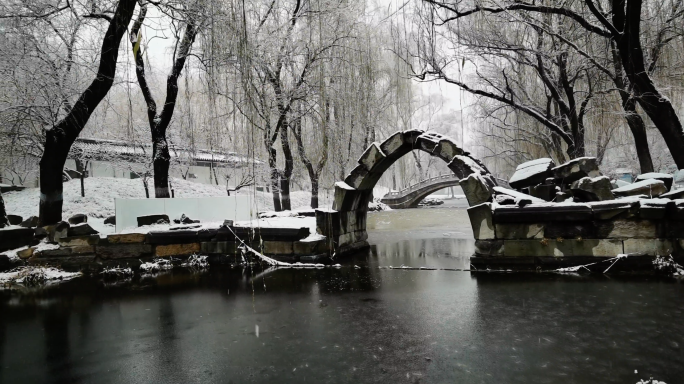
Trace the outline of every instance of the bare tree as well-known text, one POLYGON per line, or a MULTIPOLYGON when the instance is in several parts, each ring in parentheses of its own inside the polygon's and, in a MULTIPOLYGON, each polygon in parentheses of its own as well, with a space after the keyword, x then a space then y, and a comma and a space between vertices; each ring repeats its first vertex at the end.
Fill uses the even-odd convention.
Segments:
POLYGON ((101 50, 100 63, 96 77, 90 85, 81 95, 76 102, 70 109, 68 114, 53 127, 47 130, 43 154, 40 163, 40 200, 39 217, 41 225, 46 225, 56 223, 62 219, 63 192, 62 171, 70 148, 87 122, 93 111, 108 92, 113 83, 119 50, 119 45, 122 38, 132 17, 136 0, 120 0, 113 16, 102 16, 109 21, 109 26, 103 39, 101 50))
POLYGON ((155 197, 160 198, 170 198, 169 183, 170 153, 167 138, 167 130, 172 118, 178 94, 178 81, 198 32, 199 22, 196 8, 200 5, 196 1, 186 13, 185 29, 182 39, 178 38, 176 44, 171 72, 167 78, 166 91, 166 98, 162 109, 158 112, 156 103, 152 94, 145 75, 143 54, 140 48, 141 30, 147 11, 146 0, 140 0, 140 11, 131 31, 131 42, 135 57, 136 71, 138 82, 147 106, 147 112, 152 138, 153 147, 152 156, 154 175, 155 197))

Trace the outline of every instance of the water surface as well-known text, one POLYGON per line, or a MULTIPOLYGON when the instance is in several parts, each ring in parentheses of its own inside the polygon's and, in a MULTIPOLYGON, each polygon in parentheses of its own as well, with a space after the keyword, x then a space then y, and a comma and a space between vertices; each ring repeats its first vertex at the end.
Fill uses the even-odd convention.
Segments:
POLYGON ((0 292, 0 383, 234 383, 257 382, 282 383, 384 383, 388 382, 429 383, 633 383, 652 376, 669 384, 682 382, 684 375, 684 285, 674 280, 651 277, 569 275, 382 269, 377 267, 422 266, 441 268, 467 268, 473 244, 466 215, 462 209, 442 207, 375 213, 368 219, 373 250, 345 260, 341 269, 301 270, 266 270, 215 268, 199 273, 183 271, 128 281, 104 283, 98 279, 80 278, 46 290, 20 293, 0 292))

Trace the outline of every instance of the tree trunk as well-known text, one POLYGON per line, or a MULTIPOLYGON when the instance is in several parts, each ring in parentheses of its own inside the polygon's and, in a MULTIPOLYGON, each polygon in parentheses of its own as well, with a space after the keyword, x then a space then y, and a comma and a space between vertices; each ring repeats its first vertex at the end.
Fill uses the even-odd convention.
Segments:
POLYGON ((270 178, 272 197, 275 211, 278 212, 282 211, 281 201, 280 196, 280 173, 277 167, 276 159, 277 153, 275 149, 270 147, 267 142, 267 147, 269 156, 270 178))
POLYGON ((178 94, 178 80, 195 39, 198 30, 195 26, 195 20, 191 19, 187 20, 185 32, 181 41, 177 48, 175 59, 172 66, 171 72, 167 78, 166 97, 161 113, 157 113, 157 106, 146 80, 142 51, 138 37, 146 15, 146 6, 141 6, 140 12, 131 30, 131 42, 135 57, 136 67, 136 76, 147 107, 147 112, 153 143, 153 161, 155 198, 171 198, 169 187, 170 154, 166 137, 166 132, 173 114, 178 94))
POLYGON ((641 173, 655 172, 649 148, 645 124, 643 120, 636 110, 635 102, 633 98, 625 97, 623 100, 623 108, 627 115, 625 118, 632 133, 635 142, 635 146, 640 166, 641 173))
POLYGON ((153 165, 154 173, 153 177, 154 181, 155 195, 156 198, 170 198, 169 180, 170 155, 165 134, 160 134, 157 130, 153 130, 153 165))
POLYGON ((291 210, 290 189, 290 184, 294 166, 294 161, 292 152, 290 148, 288 135, 289 125, 285 123, 280 129, 280 133, 281 143, 285 160, 285 166, 282 179, 281 180, 281 188, 280 195, 282 210, 291 210))
POLYGON ((684 168, 684 131, 681 123, 669 99, 661 94, 650 77, 644 63, 644 55, 640 38, 640 31, 642 0, 630 0, 625 2, 618 0, 613 0, 613 25, 619 29, 623 29, 623 33, 617 39, 617 43, 624 70, 633 87, 635 96, 640 105, 661 133, 675 162, 680 169, 684 168))
POLYGON ((132 17, 135 6, 137 0, 120 0, 103 39, 99 66, 96 78, 80 96, 69 113, 51 129, 47 130, 43 155, 40 161, 40 189, 39 220, 41 225, 47 225, 56 223, 62 220, 63 192, 62 171, 71 147, 95 109, 111 88, 114 79, 119 50, 119 45, 122 38, 132 17))
POLYGON ((7 217, 6 210, 3 197, 2 198, 2 193, 0 190, 0 228, 3 228, 9 225, 8 219, 7 217))
POLYGON ((315 209, 319 207, 319 176, 317 175, 311 175, 310 173, 311 183, 311 208, 315 209))

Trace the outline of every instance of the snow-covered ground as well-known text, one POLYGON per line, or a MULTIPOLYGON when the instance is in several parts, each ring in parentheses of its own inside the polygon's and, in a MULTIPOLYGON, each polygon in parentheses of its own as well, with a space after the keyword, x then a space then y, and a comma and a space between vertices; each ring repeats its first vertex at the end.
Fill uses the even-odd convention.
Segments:
MULTIPOLYGON (((103 224, 104 218, 115 214, 115 198, 125 198, 136 199, 145 198, 145 192, 141 179, 106 178, 93 177, 85 179, 85 197, 80 197, 80 180, 73 180, 64 183, 64 198, 63 215, 64 219, 81 212, 89 217, 88 223, 95 229, 103 233, 109 233, 113 232, 113 226, 107 226, 103 224)), ((19 215, 25 218, 38 214, 39 188, 28 188, 22 191, 10 192, 3 195, 8 213, 19 215)), ((212 185, 197 183, 180 179, 172 179, 172 183, 176 197, 219 197, 226 196, 226 192, 223 186, 212 185)), ((247 195, 251 197, 258 212, 274 210, 272 196, 269 192, 259 192, 252 189, 242 189, 236 194, 242 196, 247 195)), ((295 191, 291 193, 292 209, 303 209, 310 206, 310 192, 304 191, 295 191)), ((320 207, 329 208, 332 203, 333 194, 321 191, 319 197, 320 207)))

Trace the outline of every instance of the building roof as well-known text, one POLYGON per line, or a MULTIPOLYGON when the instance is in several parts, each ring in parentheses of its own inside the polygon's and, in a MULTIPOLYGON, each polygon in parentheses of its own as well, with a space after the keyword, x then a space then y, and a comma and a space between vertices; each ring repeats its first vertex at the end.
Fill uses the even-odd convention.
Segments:
MULTIPOLYGON (((104 161, 112 161, 112 156, 117 156, 127 161, 146 161, 151 157, 152 151, 152 147, 151 143, 140 144, 121 141, 102 139, 82 138, 77 138, 70 152, 70 158, 80 158, 104 161)), ((232 152, 226 151, 213 151, 202 149, 198 149, 193 151, 170 144, 169 149, 171 160, 191 162, 195 163, 200 162, 205 162, 217 164, 225 164, 234 167, 241 167, 253 164, 258 165, 264 164, 262 161, 232 152)))

